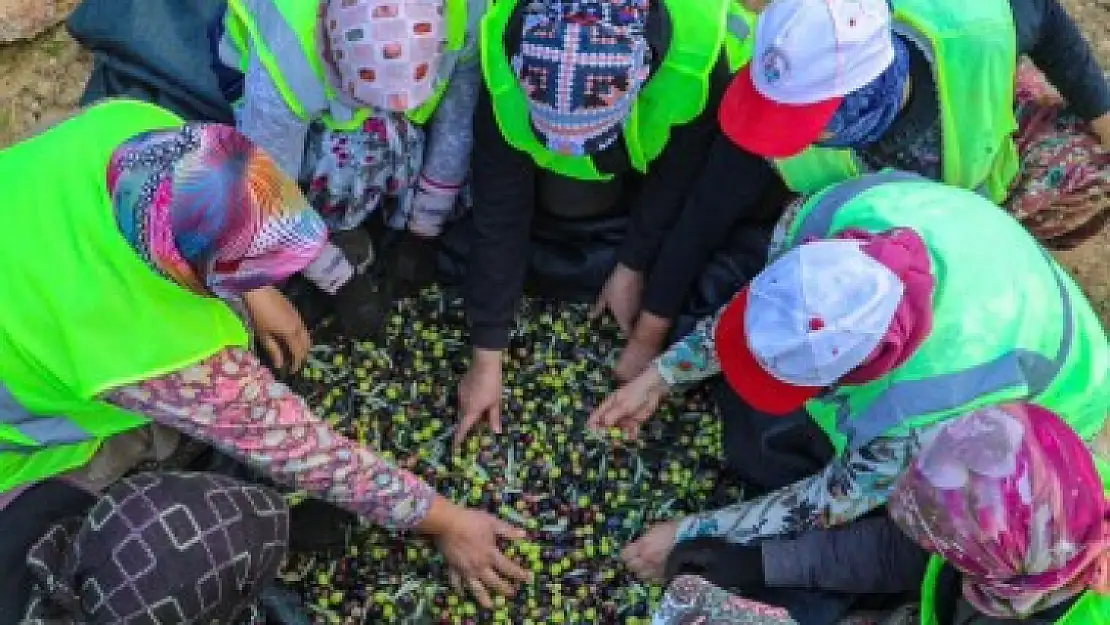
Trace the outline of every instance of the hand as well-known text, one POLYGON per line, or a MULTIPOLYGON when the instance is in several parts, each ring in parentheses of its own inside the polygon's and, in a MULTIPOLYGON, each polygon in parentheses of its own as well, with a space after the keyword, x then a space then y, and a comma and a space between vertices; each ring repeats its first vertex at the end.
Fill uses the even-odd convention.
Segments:
POLYGON ((463 508, 450 503, 438 496, 427 516, 417 530, 434 536, 436 544, 449 564, 449 578, 456 591, 462 593, 464 587, 472 593, 484 608, 494 607, 491 592, 510 597, 516 594, 517 584, 531 582, 531 574, 505 556, 498 547, 498 539, 521 540, 526 536, 524 531, 484 512, 463 508))
POLYGON ((616 426, 622 429, 629 438, 637 439, 641 425, 650 418, 670 389, 655 367, 649 367, 643 373, 611 395, 592 413, 588 421, 588 427, 595 429, 607 428, 616 426))
POLYGON ((622 351, 614 372, 618 381, 626 382, 631 380, 642 373, 653 359, 661 353, 670 327, 670 321, 647 311, 640 314, 628 343, 622 351))
POLYGON ((497 350, 476 349, 473 361, 459 388, 459 411, 462 417, 454 437, 454 445, 458 447, 473 427, 483 418, 487 419, 494 433, 501 434, 502 377, 501 362, 501 352, 497 350))
POLYGON ((643 274, 618 263, 606 281, 590 313, 590 319, 597 318, 607 310, 611 312, 622 330, 627 334, 631 332, 633 323, 639 312, 640 302, 644 284, 643 274))
POLYGON ((641 538, 624 548, 621 553, 621 557, 632 572, 643 581, 662 582, 664 578, 667 559, 675 545, 679 525, 677 521, 670 521, 655 525, 644 534, 641 538))
POLYGON ((289 373, 299 370, 305 359, 311 346, 311 337, 299 313, 280 291, 272 287, 264 287, 244 293, 244 301, 254 329, 260 343, 267 353, 274 367, 281 373, 289 373))
POLYGON ((1105 113, 1090 122, 1091 128, 1098 137, 1103 147, 1110 149, 1110 113, 1105 113))

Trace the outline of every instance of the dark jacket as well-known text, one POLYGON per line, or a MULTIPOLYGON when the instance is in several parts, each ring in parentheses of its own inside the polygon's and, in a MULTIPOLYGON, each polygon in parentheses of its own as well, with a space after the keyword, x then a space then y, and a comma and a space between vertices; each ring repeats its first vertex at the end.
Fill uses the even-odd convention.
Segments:
MULTIPOLYGON (((533 218, 537 208, 537 179, 540 173, 530 156, 509 146, 495 120, 488 90, 482 89, 475 117, 475 145, 472 163, 473 179, 473 235, 465 288, 465 299, 474 347, 496 349, 507 347, 509 330, 526 276, 533 218)), ((717 132, 716 111, 728 79, 727 64, 722 60, 714 71, 710 95, 705 112, 691 123, 672 129, 670 142, 657 160, 651 164, 649 173, 637 184, 624 186, 637 190, 629 202, 632 216, 627 236, 618 253, 618 261, 636 270, 647 271, 657 256, 661 241, 675 222, 689 192, 700 173, 705 156, 717 132)), ((665 54, 669 40, 669 20, 661 3, 653 3, 645 32, 653 51, 653 72, 665 54)), ((634 176, 622 141, 593 158, 600 171, 626 177, 634 176)), ((506 46, 510 51, 519 47, 520 19, 513 19, 508 26, 506 46)))

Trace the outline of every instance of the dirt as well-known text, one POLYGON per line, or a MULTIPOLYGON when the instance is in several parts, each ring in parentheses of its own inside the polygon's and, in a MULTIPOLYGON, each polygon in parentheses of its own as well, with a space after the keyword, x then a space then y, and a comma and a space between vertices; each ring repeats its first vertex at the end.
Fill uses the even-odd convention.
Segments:
MULTIPOLYGON (((34 40, 0 46, 0 146, 5 146, 41 124, 64 115, 73 109, 80 96, 91 65, 90 55, 80 49, 65 31, 64 25, 59 25, 34 40)), ((1058 254, 1059 258, 1074 274, 1090 296, 1105 324, 1110 327, 1110 224, 1100 233, 1075 250, 1058 254)), ((1104 67, 1110 69, 1110 0, 1062 0, 1074 16, 1092 43, 1104 67)))

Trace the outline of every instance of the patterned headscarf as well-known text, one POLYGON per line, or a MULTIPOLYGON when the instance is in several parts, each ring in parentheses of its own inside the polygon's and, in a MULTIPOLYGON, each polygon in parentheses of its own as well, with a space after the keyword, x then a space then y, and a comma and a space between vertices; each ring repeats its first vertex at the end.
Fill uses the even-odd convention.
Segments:
POLYGON ((831 136, 819 142, 822 146, 840 148, 858 148, 875 142, 887 131, 902 109, 910 67, 909 50, 900 37, 892 35, 895 58, 891 65, 881 74, 862 88, 846 95, 826 128, 831 136))
POLYGON ((440 66, 447 44, 447 26, 444 18, 445 0, 325 0, 321 5, 321 12, 323 53, 338 89, 358 104, 387 111, 402 112, 418 107, 433 96, 441 79, 440 66))
POLYGON ((1089 589, 1104 593, 1110 592, 1110 509, 1090 451, 1066 423, 1049 411, 1026 403, 985 408, 945 425, 932 441, 924 446, 908 472, 901 478, 888 504, 892 517, 910 537, 928 550, 939 554, 964 574, 963 591, 969 602, 982 612, 1000 618, 1021 619, 1059 604, 1089 589))
POLYGON ((649 0, 552 0, 542 12, 526 14, 519 55, 513 58, 514 69, 528 100, 533 125, 550 150, 563 154, 579 156, 603 151, 615 142, 650 71, 651 50, 644 35, 649 0))
POLYGON ((106 181, 120 231, 147 263, 178 284, 200 294, 230 298, 259 287, 272 285, 305 268, 319 253, 326 241, 326 226, 309 206, 293 180, 283 174, 272 159, 234 128, 225 125, 197 123, 178 129, 147 132, 124 143, 112 154, 106 181))
POLYGON ((160 623, 230 623, 250 610, 262 589, 276 578, 287 552, 290 513, 281 495, 267 488, 241 483, 223 476, 199 473, 148 473, 125 478, 109 489, 83 520, 79 518, 54 526, 30 551, 27 564, 37 584, 23 623, 30 625, 152 625, 160 623))

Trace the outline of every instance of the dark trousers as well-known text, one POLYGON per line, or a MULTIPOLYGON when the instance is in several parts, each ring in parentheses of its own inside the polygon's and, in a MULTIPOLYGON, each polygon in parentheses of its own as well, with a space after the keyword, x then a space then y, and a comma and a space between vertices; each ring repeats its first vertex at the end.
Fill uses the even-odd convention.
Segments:
MULTIPOLYGON (((723 422, 723 447, 728 468, 747 484, 746 497, 757 496, 788 485, 821 471, 833 457, 834 449, 824 434, 803 410, 781 418, 763 414, 749 407, 722 381, 717 384, 714 393, 723 422)), ((800 625, 833 625, 845 615, 857 599, 857 595, 808 589, 767 587, 747 594, 752 599, 785 608, 800 625)))
POLYGON ((0 623, 5 625, 19 623, 27 606, 32 585, 32 581, 26 562, 28 552, 47 532, 54 524, 68 518, 83 515, 96 501, 94 496, 64 481, 55 479, 46 481, 32 487, 23 493, 0 512, 0 578, 4 579, 0 587, 0 623))

